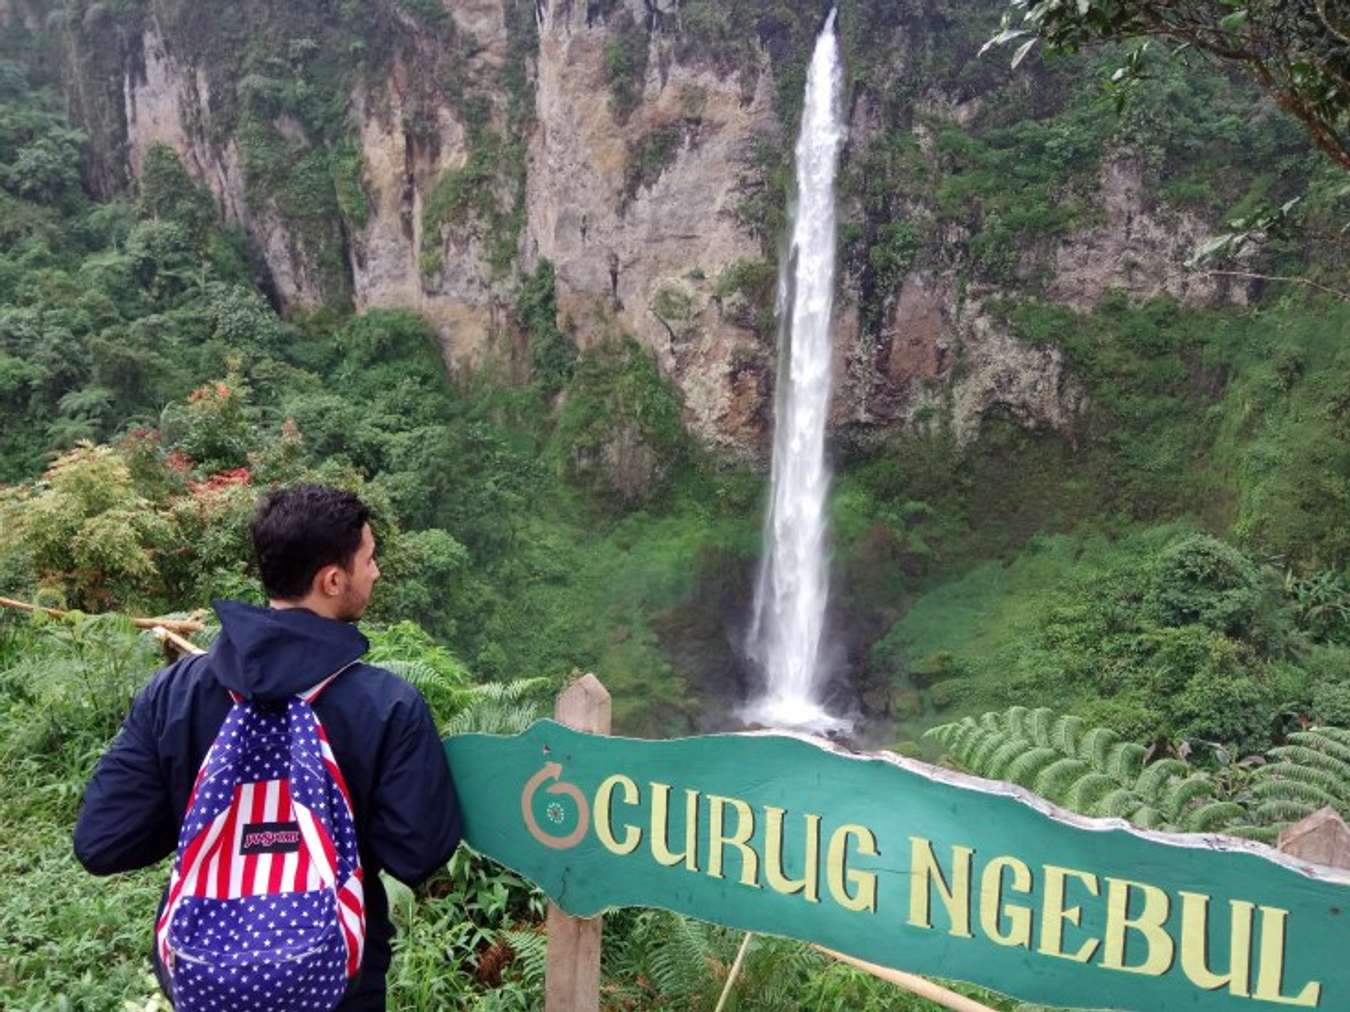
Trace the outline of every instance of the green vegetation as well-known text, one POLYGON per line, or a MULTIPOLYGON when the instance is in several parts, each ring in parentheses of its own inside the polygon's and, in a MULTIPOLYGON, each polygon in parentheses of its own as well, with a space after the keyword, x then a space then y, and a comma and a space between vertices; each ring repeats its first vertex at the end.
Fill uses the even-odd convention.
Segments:
POLYGON ((1069 809, 1097 817, 1123 818, 1144 828, 1173 832, 1219 832, 1273 844, 1284 828, 1328 805, 1345 816, 1350 808, 1350 731, 1327 726, 1290 733, 1288 744, 1271 749, 1265 756, 1239 762, 1235 756, 1221 752, 1212 768, 1201 767, 1175 756, 1159 756, 1139 742, 1126 740, 1108 727, 1090 727, 1081 717, 1056 715, 1049 709, 1014 706, 1003 712, 992 712, 932 729, 927 736, 943 744, 949 756, 976 775, 1017 784, 1069 809))
POLYGON ((654 184, 661 175, 674 161, 683 142, 683 130, 678 123, 655 128, 643 135, 628 151, 623 191, 625 203, 634 199, 640 190, 654 184))
MULTIPOLYGON (((270 485, 308 477, 355 488, 375 506, 383 573, 368 624, 375 659, 420 686, 445 731, 520 729, 575 669, 599 672, 614 695, 617 731, 663 737, 697 730, 735 676, 725 616, 744 604, 759 548, 763 477, 712 458, 684 433, 680 398, 648 351, 600 319, 584 352, 559 309, 552 262, 519 270, 536 30, 534 4, 506 0, 507 61, 489 68, 440 2, 154 5, 171 50, 202 67, 211 86, 210 143, 238 143, 249 204, 281 219, 326 307, 281 319, 268 302, 262 261, 168 147, 150 148, 134 195, 118 159, 125 47, 142 32, 147 4, 34 3, 46 16, 0 34, 0 592, 77 610, 61 621, 0 615, 0 820, 19 842, 0 862, 25 887, 0 906, 0 1006, 114 1009, 152 995, 144 953, 163 867, 93 888, 69 856, 68 833, 83 782, 135 690, 161 661, 157 646, 115 613, 188 611, 219 595, 259 600, 245 541, 251 504, 270 485), (465 127, 465 158, 427 193, 418 265, 429 289, 464 245, 485 249, 508 332, 471 373, 448 378, 437 334, 412 312, 350 313, 346 237, 373 214, 350 103, 359 86, 383 83, 396 51, 408 69, 402 128, 420 158, 440 141, 433 110, 448 103, 465 127)), ((939 13, 885 0, 845 0, 839 13, 853 111, 880 120, 849 153, 842 180, 840 257, 867 336, 881 338, 894 297, 914 270, 948 271, 1015 340, 1062 356, 1072 420, 1052 434, 991 408, 976 433, 952 431, 941 386, 902 435, 841 432, 831 504, 834 603, 869 711, 894 719, 896 742, 1023 785, 1075 810, 1188 831, 1221 830, 1264 839, 1322 803, 1349 813, 1350 656, 1350 313, 1342 301, 1250 289, 1254 306, 1205 309, 1112 296, 1085 313, 1046 301, 1049 256, 1065 234, 1100 223, 1102 167, 1121 156, 1139 168, 1145 200, 1269 233, 1247 265, 1338 286, 1345 256, 1343 179, 1318 162, 1301 130, 1228 77, 1169 61, 1149 62, 1120 111, 1091 81, 1121 55, 1019 69, 976 56, 996 12, 960 2, 939 13), (1298 232, 1256 226, 1292 198, 1298 232)), ((734 216, 763 249, 711 279, 722 318, 759 333, 766 360, 803 71, 822 10, 781 0, 686 0, 676 15, 597 0, 586 11, 605 25, 605 77, 616 118, 628 126, 625 198, 655 183, 701 127, 705 95, 680 95, 680 119, 656 127, 637 114, 652 54, 737 79, 749 104, 766 52, 782 124, 747 150, 734 216)), ((464 852, 417 897, 393 889, 400 936, 392 1005, 402 1009, 537 1007, 542 977, 541 897, 512 874, 464 852)), ((740 938, 658 912, 622 911, 607 917, 605 997, 624 1009, 711 1008, 740 938)), ((926 1006, 785 941, 757 940, 730 1008, 920 1009, 926 1006)), ((681 340, 698 304, 683 282, 665 283, 647 307, 681 340)), ((957 381, 972 364, 951 348, 957 381)))
POLYGON ((523 277, 516 305, 516 312, 528 336, 533 379, 543 393, 552 396, 561 390, 573 376, 577 355, 576 342, 559 326, 554 279, 554 268, 550 261, 542 258, 533 274, 523 277))
POLYGON ((616 7, 616 12, 612 12, 608 22, 609 35, 604 52, 606 76, 610 91, 611 108, 617 121, 624 122, 640 101, 645 76, 648 56, 648 40, 646 32, 635 16, 621 7, 616 7))

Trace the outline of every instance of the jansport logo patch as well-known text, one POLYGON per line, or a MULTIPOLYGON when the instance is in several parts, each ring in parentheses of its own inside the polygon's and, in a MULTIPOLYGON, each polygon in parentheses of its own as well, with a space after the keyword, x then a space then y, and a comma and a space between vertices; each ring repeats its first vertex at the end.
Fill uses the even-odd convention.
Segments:
POLYGON ((257 854, 288 853, 298 851, 301 839, 301 834, 298 822, 255 823, 244 825, 240 853, 244 855, 257 854))

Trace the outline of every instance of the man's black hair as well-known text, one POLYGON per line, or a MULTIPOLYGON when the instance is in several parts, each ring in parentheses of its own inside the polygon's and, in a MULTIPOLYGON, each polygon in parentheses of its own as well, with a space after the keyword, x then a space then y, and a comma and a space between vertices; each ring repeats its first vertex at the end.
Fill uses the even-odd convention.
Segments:
POLYGON ((370 520, 370 510, 354 493, 314 484, 299 484, 272 492, 259 503, 251 525, 253 544, 263 586, 269 598, 294 601, 307 595, 317 572, 326 565, 336 564, 348 570, 361 543, 363 526, 370 520))

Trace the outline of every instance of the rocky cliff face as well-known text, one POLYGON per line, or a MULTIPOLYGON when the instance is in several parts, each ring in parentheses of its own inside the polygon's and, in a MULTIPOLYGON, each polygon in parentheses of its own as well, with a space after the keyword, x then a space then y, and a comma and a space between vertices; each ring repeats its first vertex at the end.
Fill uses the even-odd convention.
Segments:
MULTIPOLYGON (((291 312, 328 304, 416 309, 436 324, 452 368, 470 367, 492 355, 518 358, 521 341, 511 308, 518 278, 545 258, 555 264, 559 320, 581 348, 622 332, 635 335, 682 391, 687 425, 703 442, 735 455, 762 456, 768 446, 775 357, 771 307, 775 232, 790 155, 795 79, 818 18, 764 0, 747 39, 712 4, 667 0, 446 0, 442 10, 391 0, 370 6, 390 44, 376 60, 372 40, 313 32, 286 39, 249 74, 194 34, 213 22, 165 0, 119 26, 120 123, 103 116, 96 131, 104 153, 122 146, 131 177, 139 176, 152 145, 167 144, 254 242, 280 307, 291 312), (345 117, 326 134, 287 111, 285 96, 305 95, 323 66, 345 117), (316 163, 336 191, 310 201, 316 163), (362 74, 344 74, 342 42, 364 62, 362 74)), ((1126 150, 1103 158, 1091 211, 1046 240, 1028 245, 1006 278, 982 280, 967 251, 981 226, 941 219, 932 192, 841 198, 845 226, 871 242, 913 223, 921 252, 892 270, 872 251, 843 273, 837 303, 834 426, 867 435, 947 418, 959 439, 970 439, 989 410, 1002 407, 1026 425, 1070 432, 1083 398, 1057 349, 1020 343, 990 306, 1034 275, 1037 296, 1087 310, 1115 287, 1138 299, 1162 293, 1199 303, 1238 297, 1175 266, 1208 226, 1150 200, 1139 163, 1126 150)), ((900 144, 930 177, 943 172, 942 131, 973 130, 1007 75, 986 86, 920 79, 916 54, 941 42, 944 5, 936 4, 928 20, 867 27, 862 9, 842 19, 857 57, 846 172, 866 176, 877 145, 900 144), (898 81, 910 98, 897 114, 898 81)), ((0 0, 0 21, 34 17, 45 6, 37 0, 0 0)), ((72 92, 93 85, 74 74, 72 92)), ((98 107, 75 94, 77 110, 98 107)))

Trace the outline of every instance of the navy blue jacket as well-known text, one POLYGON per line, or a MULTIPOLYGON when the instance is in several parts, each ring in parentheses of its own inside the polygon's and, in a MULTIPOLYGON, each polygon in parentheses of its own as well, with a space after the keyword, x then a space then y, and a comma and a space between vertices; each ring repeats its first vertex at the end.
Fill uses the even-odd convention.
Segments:
MULTIPOLYGON (((311 687, 363 655, 370 644, 355 627, 302 609, 275 610, 227 601, 216 601, 223 630, 208 654, 185 658, 160 671, 137 695, 118 735, 100 761, 87 788, 74 835, 75 853, 88 872, 107 875, 150 865, 174 852, 190 789, 206 753, 231 706, 228 689, 255 700, 281 700, 311 687)), ((345 671, 324 690, 314 705, 351 793, 366 886, 367 934, 360 991, 382 991, 393 932, 386 896, 377 873, 382 870, 413 886, 447 862, 461 837, 461 818, 444 750, 428 707, 415 687, 383 669, 360 663, 345 671)))

